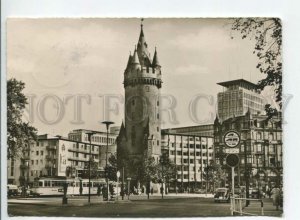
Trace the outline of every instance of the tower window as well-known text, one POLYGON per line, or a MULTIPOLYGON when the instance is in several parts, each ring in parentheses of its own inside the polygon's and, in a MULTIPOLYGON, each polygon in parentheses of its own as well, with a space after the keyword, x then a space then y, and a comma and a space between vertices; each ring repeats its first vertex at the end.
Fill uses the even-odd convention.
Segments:
POLYGON ((157 127, 157 132, 159 132, 159 127, 157 127))
POLYGON ((146 86, 145 88, 146 92, 149 92, 149 86, 146 86))
POLYGON ((157 101, 157 106, 159 106, 159 101, 157 101))
POLYGON ((159 140, 157 140, 157 146, 159 146, 159 140))
POLYGON ((157 119, 159 119, 159 113, 157 113, 157 119))
POLYGON ((133 107, 135 104, 135 100, 133 98, 132 103, 133 107))

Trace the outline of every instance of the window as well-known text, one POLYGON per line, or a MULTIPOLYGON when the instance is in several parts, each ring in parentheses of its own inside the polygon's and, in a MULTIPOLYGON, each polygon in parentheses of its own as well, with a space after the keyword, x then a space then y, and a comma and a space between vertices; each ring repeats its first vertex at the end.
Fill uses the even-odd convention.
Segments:
POLYGON ((40 160, 40 163, 43 164, 43 160, 40 160))
POLYGON ((36 155, 39 155, 39 151, 36 151, 36 155))
POLYGON ((269 145, 269 153, 275 153, 275 146, 273 145, 269 145))
POLYGON ((136 100, 132 99, 132 106, 135 106, 135 101, 136 100))
POLYGON ((43 156, 43 151, 41 151, 41 155, 43 156))
POLYGON ((261 140, 262 136, 260 132, 258 132, 257 135, 257 139, 260 140, 261 140))
POLYGON ((149 92, 149 86, 145 86, 145 88, 146 92, 149 92))
POLYGON ((157 132, 159 132, 159 127, 157 127, 157 132))
POLYGON ((188 159, 183 159, 183 163, 188 163, 188 159))
POLYGON ((37 159, 36 161, 36 165, 38 165, 39 161, 37 159))
POLYGON ((258 144, 257 147, 257 152, 261 152, 262 150, 261 144, 258 144))
POLYGON ((157 119, 159 119, 159 113, 157 113, 157 119))
POLYGON ((157 101, 157 106, 159 106, 159 101, 157 101))
POLYGON ((177 155, 181 155, 181 151, 177 151, 177 155))
POLYGON ((158 139, 157 142, 157 146, 159 146, 160 141, 158 139))
POLYGON ((34 165, 34 160, 31 160, 31 165, 34 165))
POLYGON ((193 164, 194 163, 194 159, 190 159, 190 163, 193 164))

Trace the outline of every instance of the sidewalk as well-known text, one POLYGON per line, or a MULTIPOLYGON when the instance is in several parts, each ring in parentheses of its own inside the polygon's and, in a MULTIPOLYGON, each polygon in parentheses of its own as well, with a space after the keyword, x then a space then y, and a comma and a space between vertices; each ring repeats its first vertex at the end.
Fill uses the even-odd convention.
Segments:
MULTIPOLYGON (((283 208, 280 208, 279 206, 279 210, 276 210, 276 207, 274 206, 273 205, 272 199, 265 198, 267 199, 263 199, 264 211, 264 215, 267 216, 281 216, 283 213, 283 208)), ((261 215, 261 206, 260 202, 257 202, 251 201, 249 206, 244 208, 243 211, 249 213, 259 215, 261 215)))
MULTIPOLYGON (((81 206, 101 204, 110 203, 126 203, 134 201, 144 200, 148 200, 148 199, 147 195, 130 195, 129 199, 128 201, 128 196, 124 196, 124 200, 123 201, 121 196, 118 197, 118 201, 115 197, 115 200, 111 201, 103 201, 103 197, 101 196, 91 196, 90 205, 88 202, 88 197, 86 196, 68 196, 68 204, 64 205, 66 206, 81 206)), ((37 198, 14 198, 8 199, 8 204, 26 204, 39 205, 58 206, 62 206, 62 197, 39 197, 37 198)), ((175 194, 170 194, 164 195, 164 199, 169 199, 192 198, 211 198, 214 196, 210 194, 204 195, 206 194, 177 194, 173 193, 175 194)), ((156 200, 161 199, 161 195, 159 194, 153 194, 155 195, 150 195, 150 200, 156 200)))

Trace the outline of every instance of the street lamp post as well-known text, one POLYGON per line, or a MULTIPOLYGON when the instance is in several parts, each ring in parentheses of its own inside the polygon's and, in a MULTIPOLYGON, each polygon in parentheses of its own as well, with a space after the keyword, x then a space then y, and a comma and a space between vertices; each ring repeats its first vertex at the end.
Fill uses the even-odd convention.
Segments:
POLYGON ((119 181, 120 173, 121 172, 117 171, 117 202, 118 200, 118 194, 119 194, 118 190, 119 186, 119 181))
POLYGON ((91 182, 91 154, 92 142, 91 138, 93 134, 94 136, 95 132, 88 132, 86 133, 88 136, 88 141, 90 142, 89 153, 89 185, 88 198, 88 202, 90 205, 90 196, 91 192, 90 194, 91 182))
POLYGON ((161 195, 163 200, 164 189, 163 185, 164 181, 164 176, 163 171, 164 173, 163 166, 164 160, 162 156, 161 156, 160 160, 162 172, 161 181, 161 195))
MULTIPOLYGON (((106 125, 107 135, 107 137, 106 141, 107 139, 106 152, 106 170, 107 172, 108 160, 108 145, 109 141, 108 143, 109 126, 112 124, 113 124, 115 123, 111 121, 104 121, 101 123, 106 125)), ((106 172, 106 177, 107 193, 107 201, 109 197, 109 184, 108 179, 108 175, 106 172)))

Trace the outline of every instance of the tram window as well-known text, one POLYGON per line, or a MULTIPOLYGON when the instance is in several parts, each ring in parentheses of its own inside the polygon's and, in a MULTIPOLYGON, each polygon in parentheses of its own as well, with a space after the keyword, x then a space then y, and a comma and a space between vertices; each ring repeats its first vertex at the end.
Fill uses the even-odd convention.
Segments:
POLYGON ((79 187, 80 185, 80 183, 78 182, 76 182, 76 187, 79 187))
POLYGON ((83 183, 83 187, 87 187, 87 183, 83 183))
POLYGON ((43 186, 43 182, 41 181, 39 181, 39 186, 43 186))

